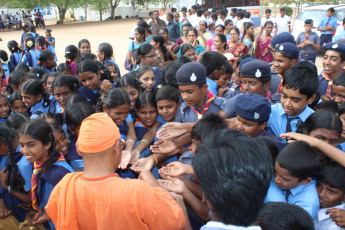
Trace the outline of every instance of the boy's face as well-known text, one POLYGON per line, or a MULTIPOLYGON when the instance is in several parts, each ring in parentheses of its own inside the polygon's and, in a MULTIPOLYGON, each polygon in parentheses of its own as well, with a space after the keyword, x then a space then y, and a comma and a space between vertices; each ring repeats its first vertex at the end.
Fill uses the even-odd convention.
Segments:
POLYGON ((263 84, 262 83, 259 79, 255 78, 247 77, 242 77, 241 80, 242 80, 242 84, 243 92, 246 93, 254 93, 259 95, 266 96, 266 92, 270 87, 270 82, 263 84))
POLYGON ((168 122, 172 122, 174 119, 176 111, 179 105, 178 103, 172 100, 159 100, 161 101, 157 101, 157 107, 159 115, 166 121, 168 122))
POLYGON ((275 167, 275 182, 279 189, 283 190, 287 190, 295 188, 299 186, 303 181, 304 180, 300 181, 299 178, 295 177, 290 174, 289 170, 282 168, 276 160, 275 167))
POLYGON ((265 13, 267 19, 271 16, 271 12, 266 12, 268 13, 265 13))
POLYGON ((198 145, 201 141, 194 138, 192 140, 192 152, 194 157, 195 155, 198 150, 198 145))
POLYGON ((281 17, 284 17, 285 15, 285 11, 280 11, 281 17))
POLYGON ((285 113, 291 116, 291 117, 295 117, 299 115, 306 107, 308 104, 312 103, 315 97, 316 96, 311 97, 308 100, 306 95, 301 94, 299 90, 289 89, 283 86, 281 97, 281 104, 284 109, 285 113))
POLYGON ((345 138, 345 113, 341 115, 339 116, 341 117, 339 117, 342 122, 343 128, 343 130, 341 136, 343 138, 345 138))
POLYGON ((317 189, 320 204, 321 208, 328 208, 336 206, 340 204, 341 204, 344 199, 344 192, 340 189, 331 187, 329 184, 319 181, 318 180, 316 187, 316 191, 317 189))
POLYGON ((215 80, 217 83, 219 87, 227 86, 230 82, 231 74, 229 73, 223 73, 219 79, 220 80, 215 80))
POLYGON ((236 117, 235 125, 236 129, 252 137, 257 137, 262 130, 266 127, 267 123, 267 122, 262 123, 264 124, 259 125, 259 122, 251 121, 245 119, 238 115, 236 117))
POLYGON ((275 71, 278 74, 284 74, 286 70, 287 70, 293 66, 294 65, 295 65, 297 60, 296 59, 292 59, 292 60, 286 57, 284 57, 282 53, 278 52, 274 52, 274 63, 273 63, 275 71))
MULTIPOLYGON (((323 59, 322 60, 322 64, 324 69, 324 73, 328 74, 326 75, 331 75, 338 74, 338 73, 343 66, 344 66, 345 62, 341 62, 341 57, 339 53, 335 51, 331 50, 327 50, 324 55, 323 59)), ((333 77, 335 77, 334 75, 333 77)))
POLYGON ((345 103, 345 87, 340 85, 337 85, 333 84, 332 86, 333 98, 334 102, 335 102, 338 104, 339 108, 344 101, 345 103))
POLYGON ((327 10, 327 15, 328 17, 332 17, 334 14, 334 12, 328 11, 327 10))
POLYGON ((192 84, 194 85, 180 85, 179 87, 182 99, 187 105, 187 106, 191 107, 196 106, 201 108, 204 105, 201 105, 205 96, 207 89, 207 84, 204 84, 200 89, 198 85, 192 84))
POLYGON ((311 24, 306 24, 305 26, 304 24, 305 31, 306 33, 310 33, 313 27, 313 25, 311 24))

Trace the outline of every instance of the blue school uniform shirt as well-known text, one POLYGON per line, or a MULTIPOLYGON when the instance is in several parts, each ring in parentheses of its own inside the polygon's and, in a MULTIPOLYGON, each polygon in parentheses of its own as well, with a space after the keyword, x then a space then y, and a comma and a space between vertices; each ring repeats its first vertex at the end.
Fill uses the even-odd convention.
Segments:
POLYGON ((133 41, 131 42, 130 42, 128 46, 128 50, 133 51, 134 49, 138 49, 141 45, 145 43, 146 42, 140 43, 142 44, 137 44, 137 43, 133 41))
POLYGON ((31 114, 30 119, 33 119, 39 117, 40 114, 43 113, 44 113, 48 112, 49 108, 49 106, 45 107, 43 107, 43 102, 44 104, 43 98, 41 101, 37 103, 33 106, 31 107, 30 112, 31 114))
MULTIPOLYGON (((0 170, 2 170, 5 166, 6 162, 8 158, 8 156, 0 156, 0 170)), ((2 194, 4 190, 1 185, 0 187, 0 194, 2 194)))
MULTIPOLYGON (((54 57, 54 58, 57 63, 57 57, 56 52, 54 46, 51 45, 47 43, 47 49, 53 52, 55 56, 54 57)), ((55 38, 53 37, 48 37, 47 40, 53 43, 55 42, 55 38)))
POLYGON ((208 86, 208 90, 210 90, 214 95, 218 95, 218 90, 217 92, 218 86, 217 82, 216 82, 211 79, 207 77, 206 79, 206 83, 208 86))
POLYGON ((34 32, 30 32, 35 39, 35 43, 37 41, 37 37, 40 36, 38 34, 34 32))
MULTIPOLYGON (((189 106, 188 107, 184 101, 179 107, 176 112, 176 113, 174 121, 177 122, 183 123, 196 122, 199 120, 197 115, 189 106)), ((202 115, 206 115, 212 113, 218 113, 221 108, 221 106, 225 103, 226 99, 219 97, 215 97, 215 98, 210 104, 209 109, 202 115)), ((208 99, 209 98, 206 98, 205 103, 202 108, 203 109, 199 110, 195 106, 194 109, 200 112, 202 111, 205 106, 208 99)))
POLYGON ((7 119, 8 118, 0 118, 0 123, 6 123, 7 119))
MULTIPOLYGON (((282 143, 286 143, 286 140, 280 137, 281 134, 286 133, 286 131, 287 117, 291 117, 290 116, 286 114, 280 102, 271 106, 271 113, 269 118, 267 128, 268 126, 268 131, 272 133, 280 139, 282 143)), ((307 106, 306 107, 297 117, 297 119, 293 119, 290 123, 292 132, 296 132, 298 122, 305 122, 306 119, 313 113, 314 113, 314 110, 313 110, 307 106)))
POLYGON ((232 85, 230 89, 223 95, 223 99, 224 98, 228 100, 233 97, 239 94, 243 93, 241 89, 241 86, 239 85, 232 85))
POLYGON ((286 191, 281 190, 275 183, 273 177, 264 202, 287 202, 287 203, 296 205, 302 208, 310 214, 313 219, 314 219, 318 212, 320 207, 318 193, 315 187, 316 183, 315 179, 306 185, 302 184, 297 187, 290 190, 291 194, 288 197, 288 202, 286 200, 286 191))
POLYGON ((340 39, 344 39, 345 37, 345 29, 342 30, 338 32, 333 36, 332 41, 335 42, 340 39))
POLYGON ((8 63, 2 63, 2 67, 4 72, 5 77, 8 77, 10 74, 10 67, 8 63))
MULTIPOLYGON (((319 23, 318 27, 319 27, 324 29, 328 21, 328 25, 332 26, 335 29, 337 29, 337 20, 336 18, 332 16, 333 17, 329 17, 325 16, 327 17, 322 18, 320 22, 319 23)), ((333 31, 320 31, 321 34, 333 34, 333 31)))
POLYGON ((20 63, 20 59, 22 55, 21 53, 17 52, 16 52, 10 55, 10 61, 11 71, 14 71, 16 66, 20 63))
POLYGON ((38 63, 38 59, 40 55, 40 52, 38 50, 34 49, 30 50, 26 53, 24 55, 22 61, 23 64, 24 62, 27 66, 32 67, 36 67, 38 66, 37 61, 38 63))
POLYGON ((116 67, 118 79, 119 78, 121 77, 120 70, 118 66, 115 62, 114 60, 110 59, 106 60, 105 59, 104 64, 105 64, 109 62, 113 63, 116 67))
MULTIPOLYGON (((41 175, 39 178, 37 186, 38 202, 40 210, 45 211, 45 207, 47 204, 51 193, 57 183, 68 173, 70 173, 74 172, 74 171, 68 163, 64 161, 58 161, 53 164, 53 165, 49 171, 41 175)), ((52 221, 48 221, 50 222, 44 224, 44 226, 48 229, 55 229, 55 227, 52 221)))

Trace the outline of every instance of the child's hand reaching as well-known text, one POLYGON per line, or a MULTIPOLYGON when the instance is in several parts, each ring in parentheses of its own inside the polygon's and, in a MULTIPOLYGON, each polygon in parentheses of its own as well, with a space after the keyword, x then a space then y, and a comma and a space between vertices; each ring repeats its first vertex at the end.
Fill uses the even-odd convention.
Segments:
POLYGON ((180 162, 172 162, 167 165, 168 166, 164 166, 159 170, 159 174, 162 175, 166 176, 175 177, 181 176, 185 174, 186 174, 186 165, 180 162))
POLYGON ((155 158, 151 157, 144 157, 146 158, 137 159, 139 160, 135 161, 131 167, 132 170, 138 173, 140 173, 142 171, 146 170, 150 171, 154 165, 155 161, 155 158))
POLYGON ((339 226, 344 228, 345 226, 345 210, 336 208, 331 208, 333 209, 328 209, 326 212, 326 214, 330 214, 330 216, 335 223, 339 226))
POLYGON ((170 139, 178 137, 183 135, 184 134, 189 132, 189 131, 183 123, 174 122, 170 122, 162 126, 162 129, 157 132, 157 137, 159 140, 170 139))
POLYGON ((175 142, 171 139, 167 139, 165 140, 160 140, 155 143, 154 144, 150 146, 150 151, 151 149, 152 153, 161 154, 168 154, 175 153, 176 150, 178 150, 178 147, 177 147, 175 142))
POLYGON ((100 87, 103 93, 103 94, 107 94, 110 90, 111 88, 112 90, 112 83, 108 80, 103 80, 100 87))
POLYGON ((315 147, 315 144, 320 140, 314 137, 309 136, 304 134, 289 132, 290 133, 281 134, 280 136, 285 139, 287 139, 287 143, 291 143, 297 141, 304 141, 311 145, 313 147, 315 147))
POLYGON ((28 221, 28 223, 23 227, 32 226, 39 225, 51 220, 49 216, 45 213, 37 213, 34 215, 30 215, 28 214, 26 218, 28 221))
POLYGON ((170 192, 173 192, 181 195, 183 194, 185 190, 185 186, 183 181, 179 179, 170 177, 169 176, 167 180, 158 180, 159 185, 165 189, 170 192))
POLYGON ((122 152, 121 161, 118 167, 118 168, 122 169, 126 169, 132 156, 131 152, 126 150, 123 150, 122 152))

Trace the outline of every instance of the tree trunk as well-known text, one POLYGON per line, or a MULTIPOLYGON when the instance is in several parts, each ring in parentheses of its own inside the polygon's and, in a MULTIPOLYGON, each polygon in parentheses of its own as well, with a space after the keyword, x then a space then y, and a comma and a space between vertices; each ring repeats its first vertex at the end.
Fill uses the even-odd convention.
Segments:
POLYGON ((115 0, 114 4, 113 5, 113 0, 110 0, 111 12, 111 18, 114 19, 115 17, 115 10, 116 8, 119 4, 119 0, 115 0))
POLYGON ((100 21, 102 21, 102 6, 100 2, 99 3, 99 9, 100 17, 100 21))
POLYGON ((59 13, 59 24, 63 24, 63 21, 65 17, 65 15, 66 11, 68 10, 62 7, 58 7, 59 13))

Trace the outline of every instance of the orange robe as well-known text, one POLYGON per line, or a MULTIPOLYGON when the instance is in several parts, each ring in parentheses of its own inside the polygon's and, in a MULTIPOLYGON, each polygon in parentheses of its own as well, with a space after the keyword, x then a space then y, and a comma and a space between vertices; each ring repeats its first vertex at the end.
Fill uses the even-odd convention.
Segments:
POLYGON ((50 217, 58 230, 73 230, 77 229, 88 230, 105 230, 148 229, 163 229, 167 230, 172 229, 176 230, 184 227, 186 223, 185 218, 181 209, 172 197, 160 187, 154 188, 142 181, 134 179, 123 179, 115 175, 111 175, 101 178, 90 179, 82 177, 82 172, 67 174, 55 187, 51 194, 48 204, 45 208, 47 213, 50 217))

